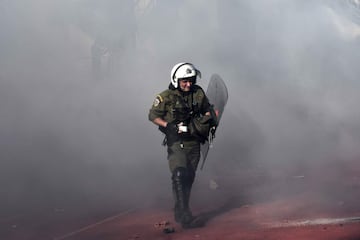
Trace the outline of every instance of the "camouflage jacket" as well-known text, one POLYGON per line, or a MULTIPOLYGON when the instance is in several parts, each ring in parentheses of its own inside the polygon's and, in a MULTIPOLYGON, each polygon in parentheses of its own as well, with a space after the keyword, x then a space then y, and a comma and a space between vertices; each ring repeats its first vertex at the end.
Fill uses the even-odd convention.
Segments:
POLYGON ((205 94, 202 88, 197 85, 192 86, 192 91, 188 92, 183 92, 177 89, 168 89, 164 91, 157 95, 149 112, 148 118, 151 122, 156 118, 161 118, 168 122, 174 122, 178 123, 181 122, 188 123, 192 117, 197 116, 203 115, 210 110, 210 105, 208 99, 205 94))

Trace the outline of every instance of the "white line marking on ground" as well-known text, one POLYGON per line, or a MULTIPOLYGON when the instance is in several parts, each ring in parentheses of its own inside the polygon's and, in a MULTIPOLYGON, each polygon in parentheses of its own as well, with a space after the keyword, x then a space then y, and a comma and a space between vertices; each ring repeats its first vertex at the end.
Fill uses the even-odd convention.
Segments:
POLYGON ((85 231, 89 229, 93 228, 106 222, 108 222, 117 218, 128 214, 135 211, 136 210, 133 209, 122 212, 118 214, 104 219, 100 221, 95 223, 81 228, 72 232, 66 234, 62 236, 53 238, 53 240, 62 240, 73 236, 77 234, 85 231))
POLYGON ((281 222, 269 223, 265 223, 266 226, 272 228, 293 227, 313 226, 318 225, 329 225, 344 224, 360 222, 360 217, 349 217, 345 218, 323 218, 308 220, 297 220, 281 222))

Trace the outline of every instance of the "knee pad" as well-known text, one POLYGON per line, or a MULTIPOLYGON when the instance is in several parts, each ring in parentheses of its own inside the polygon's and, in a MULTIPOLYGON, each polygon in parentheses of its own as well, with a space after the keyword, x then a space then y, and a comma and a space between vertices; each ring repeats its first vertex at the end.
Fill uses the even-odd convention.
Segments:
POLYGON ((187 178, 187 172, 186 168, 180 167, 179 167, 175 169, 172 174, 172 180, 176 180, 178 181, 185 182, 187 178))
POLYGON ((179 181, 184 184, 189 185, 191 186, 194 181, 195 177, 195 171, 194 171, 190 168, 187 169, 182 167, 178 167, 173 171, 172 178, 173 181, 179 181))

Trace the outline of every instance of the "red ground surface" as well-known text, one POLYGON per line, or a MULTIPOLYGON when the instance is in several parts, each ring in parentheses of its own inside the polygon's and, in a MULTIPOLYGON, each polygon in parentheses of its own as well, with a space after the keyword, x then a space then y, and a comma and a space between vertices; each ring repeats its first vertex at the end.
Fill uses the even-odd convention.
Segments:
POLYGON ((265 175, 258 169, 247 170, 241 173, 216 178, 218 189, 212 189, 200 184, 194 186, 194 193, 192 197, 192 211, 201 218, 205 224, 203 228, 189 229, 183 229, 173 221, 171 209, 172 202, 171 198, 148 204, 139 208, 120 209, 104 212, 87 209, 79 211, 67 209, 63 212, 61 209, 30 216, 14 216, 1 219, 1 239, 14 240, 28 239, 85 240, 133 240, 137 239, 162 240, 177 239, 210 240, 243 239, 254 240, 267 239, 271 240, 288 239, 360 240, 360 163, 354 161, 345 163, 320 165, 303 175, 275 174, 271 176, 265 175), (175 227, 175 233, 164 234, 161 229, 155 227, 154 224, 161 221, 170 221, 170 227, 175 227), (316 222, 320 218, 329 222, 316 222), (235 188, 242 191, 234 191, 235 188))

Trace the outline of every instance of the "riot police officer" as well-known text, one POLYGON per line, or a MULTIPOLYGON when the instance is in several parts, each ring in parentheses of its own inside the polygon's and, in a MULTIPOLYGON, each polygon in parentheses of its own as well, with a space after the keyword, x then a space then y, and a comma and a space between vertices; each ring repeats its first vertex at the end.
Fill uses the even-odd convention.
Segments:
POLYGON ((171 81, 168 88, 164 91, 157 95, 149 112, 149 120, 159 126, 159 130, 165 134, 164 145, 167 145, 168 160, 169 166, 172 176, 172 186, 175 203, 174 210, 174 214, 175 220, 185 228, 194 227, 195 218, 192 214, 189 205, 190 193, 200 158, 200 144, 206 141, 211 127, 215 124, 216 120, 210 112, 211 108, 210 104, 206 95, 202 88, 196 84, 196 80, 202 76, 200 72, 192 63, 183 62, 175 65, 171 71, 171 81))

